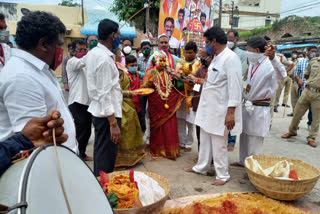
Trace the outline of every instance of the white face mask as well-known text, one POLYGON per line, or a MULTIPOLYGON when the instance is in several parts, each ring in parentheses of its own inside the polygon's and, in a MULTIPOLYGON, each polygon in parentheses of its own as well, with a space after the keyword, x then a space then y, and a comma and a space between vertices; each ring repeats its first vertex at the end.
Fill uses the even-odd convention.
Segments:
POLYGON ((123 48, 123 50, 124 54, 129 55, 131 53, 132 49, 130 46, 127 46, 123 48))
POLYGON ((258 60, 264 55, 260 53, 256 53, 249 51, 247 51, 247 55, 249 63, 254 65, 258 63, 258 60))
POLYGON ((295 59, 297 58, 297 54, 292 54, 292 58, 295 59))
POLYGON ((230 49, 232 49, 235 45, 235 43, 233 42, 228 41, 227 43, 227 47, 230 49))
POLYGON ((139 53, 138 57, 139 55, 139 58, 144 56, 143 53, 139 53))

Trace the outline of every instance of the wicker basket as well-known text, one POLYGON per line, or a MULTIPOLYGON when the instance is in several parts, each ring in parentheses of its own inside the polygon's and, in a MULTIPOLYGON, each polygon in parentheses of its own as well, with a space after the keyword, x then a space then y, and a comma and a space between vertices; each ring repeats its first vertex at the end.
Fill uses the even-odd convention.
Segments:
MULTIPOLYGON (((152 204, 140 208, 120 209, 114 209, 115 214, 147 214, 160 213, 160 212, 168 198, 168 195, 170 191, 170 186, 168 180, 164 177, 152 172, 138 171, 134 171, 137 172, 141 172, 152 178, 159 183, 159 185, 163 188, 165 192, 165 196, 160 200, 152 204)), ((114 176, 123 174, 125 175, 129 175, 129 171, 119 171, 108 174, 110 179, 111 180, 114 176)))
POLYGON ((269 197, 280 200, 289 201, 298 199, 302 197, 311 191, 317 182, 320 176, 320 170, 313 166, 305 162, 299 160, 282 157, 274 156, 265 156, 261 155, 252 157, 259 162, 263 169, 265 169, 274 165, 279 161, 286 160, 292 163, 291 169, 296 171, 300 179, 301 180, 296 181, 290 180, 282 180, 269 177, 254 172, 248 168, 245 161, 245 167, 247 171, 250 180, 257 189, 264 194, 269 197))

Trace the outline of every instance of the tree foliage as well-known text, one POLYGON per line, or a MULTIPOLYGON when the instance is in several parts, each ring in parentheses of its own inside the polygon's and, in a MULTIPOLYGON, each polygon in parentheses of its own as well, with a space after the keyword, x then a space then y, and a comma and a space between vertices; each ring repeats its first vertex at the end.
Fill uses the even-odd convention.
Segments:
POLYGON ((80 3, 74 2, 74 0, 62 0, 62 2, 57 5, 63 6, 74 7, 79 7, 82 5, 78 4, 80 3))
MULTIPOLYGON (((120 21, 125 21, 127 20, 138 11, 144 7, 144 0, 113 0, 113 4, 111 8, 112 13, 113 12, 119 17, 120 21)), ((150 7, 150 25, 152 26, 156 26, 158 25, 159 13, 160 0, 149 0, 149 2, 153 1, 153 3, 150 7)), ((144 10, 141 12, 131 20, 135 25, 136 27, 140 29, 144 29, 146 12, 144 10)), ((152 33, 155 29, 151 29, 152 33)))

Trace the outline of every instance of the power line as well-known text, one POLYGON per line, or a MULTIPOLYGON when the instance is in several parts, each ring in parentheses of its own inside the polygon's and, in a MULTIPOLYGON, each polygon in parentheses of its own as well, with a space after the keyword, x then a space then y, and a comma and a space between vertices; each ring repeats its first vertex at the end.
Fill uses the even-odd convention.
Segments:
POLYGON ((279 13, 281 14, 290 12, 296 10, 304 8, 315 5, 318 5, 320 2, 320 1, 316 1, 318 2, 311 3, 311 4, 298 7, 279 13))

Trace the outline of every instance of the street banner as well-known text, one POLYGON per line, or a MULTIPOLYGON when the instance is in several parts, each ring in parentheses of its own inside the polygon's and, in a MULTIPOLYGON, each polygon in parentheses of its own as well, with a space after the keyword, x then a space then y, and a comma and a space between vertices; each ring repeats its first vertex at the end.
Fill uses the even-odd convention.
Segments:
POLYGON ((190 29, 197 30, 197 32, 193 32, 191 33, 202 34, 210 27, 210 14, 211 0, 161 0, 160 5, 159 25, 158 32, 159 35, 166 34, 169 38, 169 44, 170 48, 178 49, 181 45, 181 41, 183 37, 189 34, 190 29), (201 23, 202 26, 189 26, 189 29, 187 24, 196 23, 196 24, 201 23))

